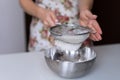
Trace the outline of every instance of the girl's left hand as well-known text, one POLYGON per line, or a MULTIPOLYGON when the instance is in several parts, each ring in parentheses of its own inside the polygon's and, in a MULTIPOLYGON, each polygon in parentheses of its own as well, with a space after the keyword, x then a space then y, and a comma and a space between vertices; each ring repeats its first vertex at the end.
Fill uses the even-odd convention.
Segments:
POLYGON ((90 38, 91 39, 94 41, 99 41, 103 38, 101 37, 102 31, 99 24, 98 25, 97 19, 96 21, 97 16, 92 14, 90 10, 81 10, 80 13, 80 17, 79 21, 81 26, 85 26, 86 28, 86 26, 92 29, 93 31, 93 33, 91 33, 90 38))

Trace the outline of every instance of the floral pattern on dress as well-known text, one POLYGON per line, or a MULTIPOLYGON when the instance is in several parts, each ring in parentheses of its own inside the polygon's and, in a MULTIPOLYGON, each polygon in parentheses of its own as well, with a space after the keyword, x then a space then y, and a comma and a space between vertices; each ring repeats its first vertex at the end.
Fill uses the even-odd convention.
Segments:
MULTIPOLYGON (((57 18, 59 23, 77 23, 78 21, 78 12, 79 14, 78 7, 78 0, 36 0, 36 3, 37 5, 46 9, 50 9, 50 10, 54 11, 55 14, 57 18)), ((53 46, 50 43, 50 39, 51 39, 49 30, 47 28, 46 30, 44 26, 41 21, 42 20, 37 19, 39 18, 33 17, 30 27, 30 34, 29 47, 29 51, 36 51, 45 50, 53 46), (47 32, 48 36, 46 38, 46 34, 47 32)))
POLYGON ((63 0, 63 3, 66 9, 71 9, 73 6, 71 1, 67 0, 63 0))

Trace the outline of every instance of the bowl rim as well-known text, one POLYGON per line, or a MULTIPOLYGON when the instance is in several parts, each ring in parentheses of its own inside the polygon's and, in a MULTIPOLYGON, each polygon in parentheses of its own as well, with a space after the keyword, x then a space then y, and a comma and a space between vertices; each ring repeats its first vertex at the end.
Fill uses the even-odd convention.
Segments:
MULTIPOLYGON (((66 61, 56 60, 52 60, 50 57, 49 59, 53 61, 59 62, 60 63, 64 63, 62 62, 67 63, 86 63, 96 59, 97 56, 95 51, 93 51, 94 55, 95 56, 89 59, 90 60, 78 61, 72 61, 74 62, 70 61, 66 61)), ((45 59, 49 57, 45 56, 44 55, 45 59)))

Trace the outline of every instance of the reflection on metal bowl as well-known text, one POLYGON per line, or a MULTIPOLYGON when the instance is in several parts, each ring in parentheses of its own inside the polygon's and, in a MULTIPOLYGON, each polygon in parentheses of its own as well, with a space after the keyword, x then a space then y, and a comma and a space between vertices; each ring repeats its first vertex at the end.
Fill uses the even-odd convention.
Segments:
POLYGON ((77 51, 62 51, 52 48, 47 51, 45 55, 45 58, 46 62, 50 69, 58 75, 64 78, 76 78, 80 77, 84 75, 90 70, 94 63, 96 58, 96 53, 92 49, 88 47, 83 47, 85 48, 80 49, 77 51))

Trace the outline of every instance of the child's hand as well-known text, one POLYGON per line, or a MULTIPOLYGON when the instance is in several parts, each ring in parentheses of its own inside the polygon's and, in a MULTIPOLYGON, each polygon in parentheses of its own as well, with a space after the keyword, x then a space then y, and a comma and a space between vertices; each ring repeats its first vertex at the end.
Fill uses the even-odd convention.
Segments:
POLYGON ((57 19, 53 11, 48 9, 41 8, 40 10, 39 17, 40 19, 46 27, 50 27, 55 26, 57 19))
POLYGON ((97 16, 92 14, 91 11, 87 10, 83 10, 81 11, 80 12, 80 17, 79 21, 81 26, 83 26, 91 28, 93 31, 93 33, 91 33, 90 38, 94 41, 98 41, 102 39, 101 35, 102 33, 102 31, 96 19, 97 17, 97 16))

